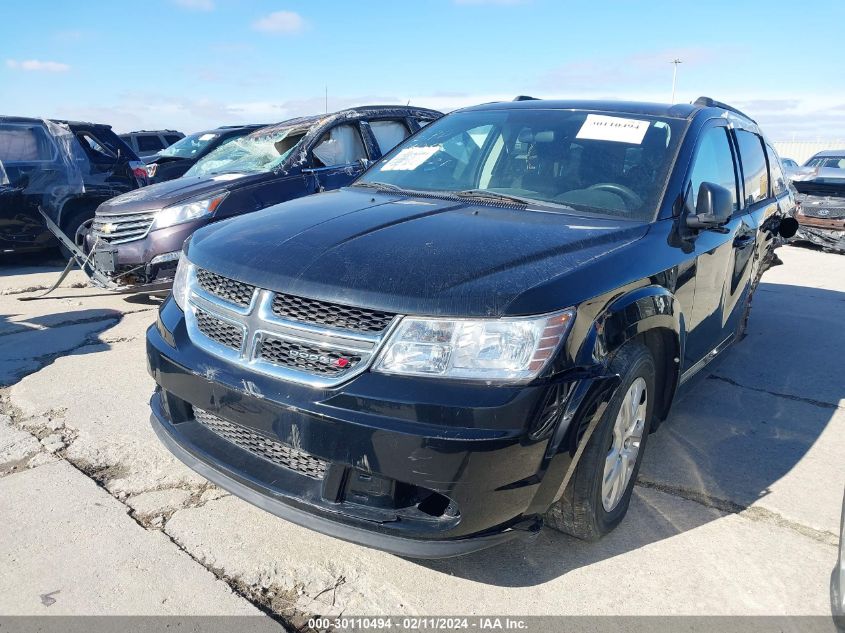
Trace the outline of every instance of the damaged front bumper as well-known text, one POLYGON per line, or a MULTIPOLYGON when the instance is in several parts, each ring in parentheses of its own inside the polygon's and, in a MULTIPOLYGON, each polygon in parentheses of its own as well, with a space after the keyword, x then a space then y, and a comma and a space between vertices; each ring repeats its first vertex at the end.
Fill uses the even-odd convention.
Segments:
POLYGON ((186 239, 198 228, 204 225, 204 221, 181 224, 151 231, 141 238, 115 244, 95 233, 89 234, 86 240, 87 247, 92 256, 91 263, 99 274, 98 279, 92 278, 92 282, 99 286, 112 291, 148 291, 166 289, 171 286, 182 247, 186 239))
MULTIPOLYGON (((826 188, 843 194, 842 196, 836 195, 815 195, 805 194, 799 195, 798 200, 800 204, 796 217, 799 227, 791 242, 807 242, 820 247, 825 250, 845 254, 845 185, 834 185, 826 184, 826 188)), ((799 183, 806 187, 819 187, 823 186, 813 183, 799 183)))
POLYGON ((584 378, 568 383, 504 386, 439 383, 435 390, 427 380, 365 373, 336 388, 322 389, 282 381, 227 364, 189 343, 182 311, 169 298, 160 310, 158 322, 147 331, 148 367, 158 386, 151 402, 153 427, 164 444, 183 462, 222 488, 282 518, 338 538, 413 558, 440 558, 464 554, 514 539, 536 536, 542 524, 542 515, 562 492, 575 453, 569 433, 588 422, 580 411, 597 411, 594 400, 608 401, 618 379, 584 378), (552 399, 559 408, 559 423, 538 433, 532 420, 546 419, 552 389, 568 397, 552 399))

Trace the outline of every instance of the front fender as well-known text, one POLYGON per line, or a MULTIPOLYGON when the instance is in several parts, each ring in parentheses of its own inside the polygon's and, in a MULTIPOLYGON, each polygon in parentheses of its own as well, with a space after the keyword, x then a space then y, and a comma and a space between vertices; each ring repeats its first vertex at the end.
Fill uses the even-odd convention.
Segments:
POLYGON ((676 297, 667 288, 657 285, 648 285, 631 291, 616 298, 595 318, 585 337, 576 357, 576 362, 580 365, 588 366, 597 363, 606 364, 608 358, 630 340, 650 330, 661 328, 670 331, 679 350, 679 358, 683 358, 683 345, 685 329, 682 307, 676 297))

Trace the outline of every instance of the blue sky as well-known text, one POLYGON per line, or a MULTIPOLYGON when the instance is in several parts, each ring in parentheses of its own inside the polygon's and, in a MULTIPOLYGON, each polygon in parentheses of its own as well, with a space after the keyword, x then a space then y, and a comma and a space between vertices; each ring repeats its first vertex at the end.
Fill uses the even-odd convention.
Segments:
POLYGON ((0 102, 4 114, 90 119, 113 124, 116 130, 169 127, 188 132, 219 124, 274 121, 324 110, 324 90, 328 85, 329 109, 368 103, 412 103, 446 110, 521 94, 552 97, 671 100, 672 58, 680 58, 676 101, 690 101, 703 94, 737 105, 757 119, 773 140, 845 139, 845 91, 841 43, 845 1, 831 0, 798 4, 745 0, 710 0, 706 3, 656 0, 587 2, 576 0, 447 0, 342 2, 338 0, 299 2, 276 0, 146 0, 140 2, 4 0, 0 34, 0 102))

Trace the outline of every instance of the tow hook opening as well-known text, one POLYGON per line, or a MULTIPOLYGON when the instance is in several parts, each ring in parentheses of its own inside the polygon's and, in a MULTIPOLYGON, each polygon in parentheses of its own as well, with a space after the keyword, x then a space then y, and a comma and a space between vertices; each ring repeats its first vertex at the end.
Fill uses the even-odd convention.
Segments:
POLYGON ((457 504, 446 496, 426 488, 394 480, 356 469, 353 469, 347 479, 342 497, 344 503, 393 512, 406 518, 435 519, 447 521, 456 520, 461 516, 457 504))

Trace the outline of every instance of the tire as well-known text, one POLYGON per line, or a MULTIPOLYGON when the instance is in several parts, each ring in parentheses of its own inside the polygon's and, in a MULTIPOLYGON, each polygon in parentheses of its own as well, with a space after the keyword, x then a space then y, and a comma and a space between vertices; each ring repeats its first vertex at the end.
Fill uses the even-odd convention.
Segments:
MULTIPOLYGON (((81 249, 85 252, 85 236, 93 222, 94 210, 81 210, 71 214, 68 218, 63 221, 61 227, 62 231, 81 249)), ((58 246, 64 257, 69 259, 72 254, 62 243, 58 246)))
POLYGON ((563 496, 548 509, 545 523, 554 529, 587 541, 595 541, 612 531, 623 519, 627 511, 650 431, 654 402, 658 392, 655 383, 655 363, 648 348, 641 342, 633 341, 622 347, 610 363, 611 370, 619 374, 622 380, 584 450, 563 496), (630 456, 631 447, 638 441, 639 445, 625 483, 618 476, 612 479, 617 482, 616 489, 609 491, 614 486, 602 487, 607 467, 612 472, 613 465, 623 469, 624 460, 623 453, 630 456), (635 433, 629 436, 622 430, 626 425, 621 409, 623 403, 637 400, 637 389, 644 389, 645 398, 634 411, 635 433), (628 436, 627 449, 624 439, 628 436))

